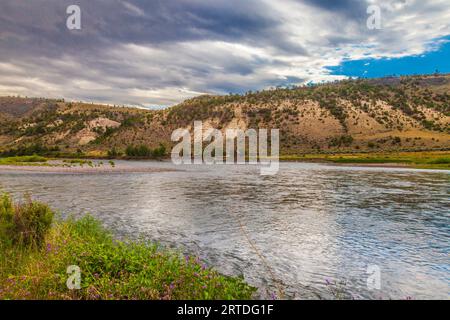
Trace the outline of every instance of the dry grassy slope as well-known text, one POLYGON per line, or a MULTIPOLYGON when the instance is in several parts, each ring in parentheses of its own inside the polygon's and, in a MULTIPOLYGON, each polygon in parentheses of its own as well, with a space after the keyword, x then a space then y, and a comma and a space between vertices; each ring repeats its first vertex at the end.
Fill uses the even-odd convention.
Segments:
POLYGON ((206 127, 214 127, 224 130, 228 128, 279 128, 281 132, 281 146, 283 155, 315 151, 395 150, 450 148, 450 75, 438 75, 401 78, 388 78, 372 80, 348 81, 309 88, 281 89, 251 93, 244 95, 214 96, 203 96, 188 100, 176 106, 160 111, 149 111, 140 109, 79 103, 68 103, 56 100, 5 97, 0 99, 0 149, 8 149, 38 143, 49 146, 58 146, 61 151, 73 152, 78 149, 88 152, 101 153, 115 147, 121 151, 131 144, 145 144, 153 148, 162 143, 171 146, 170 137, 173 130, 180 127, 191 128, 193 120, 202 120, 206 127))

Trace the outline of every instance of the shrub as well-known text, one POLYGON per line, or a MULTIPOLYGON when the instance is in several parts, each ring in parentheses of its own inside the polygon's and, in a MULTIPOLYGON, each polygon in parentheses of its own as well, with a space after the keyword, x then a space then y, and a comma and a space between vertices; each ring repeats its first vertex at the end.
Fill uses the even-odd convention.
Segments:
POLYGON ((392 143, 392 144, 396 145, 394 144, 397 144, 401 145, 401 138, 397 136, 393 138, 392 143))
POLYGON ((151 155, 151 149, 148 147, 144 145, 140 145, 136 146, 129 145, 126 149, 126 155, 130 157, 150 157, 151 155))
POLYGON ((144 124, 143 123, 143 119, 139 116, 130 116, 122 121, 121 126, 124 127, 131 127, 144 124))
POLYGON ((24 203, 14 204, 9 194, 3 194, 0 203, 0 239, 3 244, 12 245, 35 246, 41 246, 47 233, 51 226, 54 214, 47 205, 36 201, 33 201, 28 197, 24 203))
POLYGON ((329 143, 329 147, 339 147, 343 145, 344 146, 350 146, 353 142, 353 137, 349 135, 342 135, 344 136, 336 137, 332 138, 329 143))
POLYGON ((50 155, 55 153, 56 152, 60 151, 59 147, 57 146, 50 147, 43 146, 39 143, 35 143, 35 144, 25 146, 21 146, 16 149, 12 149, 6 150, 0 153, 1 156, 8 157, 17 156, 46 155, 50 155))
POLYGON ((3 243, 11 241, 9 234, 14 227, 14 209, 12 201, 9 195, 3 194, 0 200, 0 241, 3 243))
POLYGON ((145 145, 140 145, 136 146, 130 145, 127 147, 125 152, 128 157, 148 158, 153 157, 157 158, 162 157, 166 154, 166 147, 162 144, 160 144, 159 147, 155 148, 156 149, 151 149, 145 145))
POLYGON ((162 157, 166 155, 166 147, 162 144, 160 144, 158 148, 156 148, 152 151, 152 155, 157 158, 162 157))
POLYGON ((113 149, 108 150, 107 155, 109 158, 113 158, 118 157, 122 155, 122 152, 118 151, 116 148, 116 147, 111 148, 113 149))

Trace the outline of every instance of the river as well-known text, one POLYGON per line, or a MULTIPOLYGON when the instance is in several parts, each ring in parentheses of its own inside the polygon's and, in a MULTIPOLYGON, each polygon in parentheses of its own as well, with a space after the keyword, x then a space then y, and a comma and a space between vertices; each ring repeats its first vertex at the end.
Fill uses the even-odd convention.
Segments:
POLYGON ((175 166, 167 162, 136 161, 125 164, 140 167, 176 168, 180 171, 165 172, 108 174, 0 173, 0 188, 18 198, 27 193, 59 210, 63 216, 90 213, 99 219, 119 236, 133 238, 143 237, 200 257, 209 265, 226 274, 243 275, 246 280, 259 288, 258 295, 264 299, 275 295, 282 298, 297 299, 335 298, 333 291, 343 292, 346 297, 358 299, 425 299, 429 298, 450 299, 450 177, 449 172, 393 168, 370 168, 302 163, 282 163, 278 174, 271 176, 261 176, 257 167, 248 165, 196 166, 175 166))

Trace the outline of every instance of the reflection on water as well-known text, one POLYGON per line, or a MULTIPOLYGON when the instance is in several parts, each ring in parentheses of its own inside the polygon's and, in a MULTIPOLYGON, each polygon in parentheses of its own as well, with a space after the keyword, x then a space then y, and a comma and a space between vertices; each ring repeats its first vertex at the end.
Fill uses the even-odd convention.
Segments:
MULTIPOLYGON (((262 298, 276 290, 269 271, 248 242, 245 232, 266 259, 277 279, 283 283, 287 297, 293 298, 331 298, 325 283, 326 278, 346 281, 346 291, 356 298, 449 298, 450 199, 449 173, 403 169, 338 167, 315 164, 283 163, 278 174, 274 176, 260 176, 258 168, 250 166, 184 166, 183 171, 157 173, 82 175, 42 174, 0 174, 0 187, 18 197, 27 192, 61 210, 63 215, 91 213, 99 218, 119 235, 134 237, 140 235, 199 255, 222 272, 229 274, 242 274, 248 282, 259 287, 262 298), (367 290, 367 265, 378 265, 381 271, 381 290, 367 290)), ((171 163, 133 162, 134 166, 151 166, 172 167, 171 163)))

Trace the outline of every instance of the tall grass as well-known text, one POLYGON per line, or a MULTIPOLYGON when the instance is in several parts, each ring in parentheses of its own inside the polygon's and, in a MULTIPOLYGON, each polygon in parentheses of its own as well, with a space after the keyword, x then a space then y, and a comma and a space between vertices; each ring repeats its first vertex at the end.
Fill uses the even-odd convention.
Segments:
POLYGON ((44 240, 46 234, 50 228, 53 217, 53 213, 48 206, 42 203, 30 200, 32 199, 27 196, 25 203, 19 204, 14 204, 11 198, 8 194, 3 194, 0 200, 0 239, 4 244, 31 247, 40 247, 44 240))
POLYGON ((109 231, 102 227, 99 222, 90 216, 86 216, 78 220, 72 219, 54 222, 50 229, 38 229, 44 233, 43 241, 40 246, 31 246, 23 242, 10 241, 11 232, 3 232, 9 228, 8 219, 3 219, 4 212, 10 212, 12 207, 23 206, 22 215, 32 214, 36 210, 29 204, 17 205, 12 202, 8 195, 3 195, 0 212, 2 229, 0 265, 0 299, 250 299, 256 290, 244 282, 242 278, 225 276, 206 266, 196 257, 184 256, 177 252, 164 249, 154 243, 143 241, 132 242, 115 240, 109 231), (67 268, 73 264, 81 269, 81 289, 69 290, 66 284, 68 277, 67 268))

